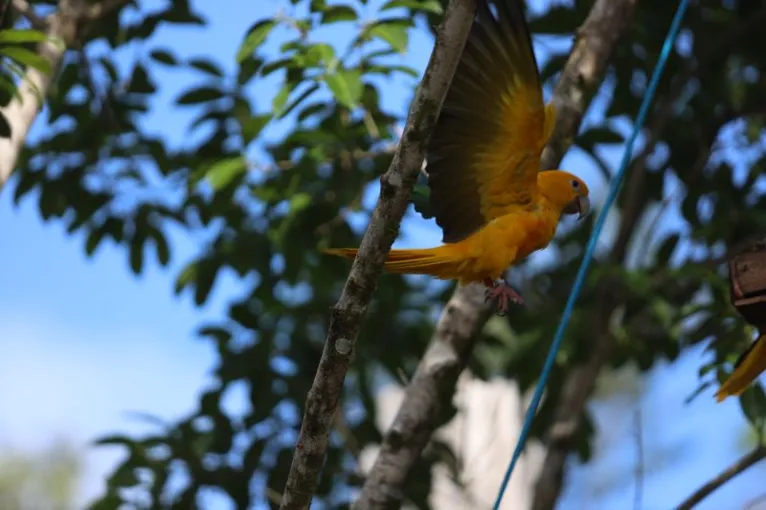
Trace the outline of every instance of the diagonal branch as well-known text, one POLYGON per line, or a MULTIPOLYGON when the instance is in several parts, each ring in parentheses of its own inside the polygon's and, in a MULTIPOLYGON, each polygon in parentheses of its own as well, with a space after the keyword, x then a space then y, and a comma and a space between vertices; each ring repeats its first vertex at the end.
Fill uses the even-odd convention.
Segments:
POLYGON ((284 510, 308 509, 317 485, 317 480, 326 452, 329 434, 342 392, 344 380, 353 356, 361 322, 369 304, 384 262, 396 235, 399 224, 408 205, 411 192, 423 162, 426 146, 455 71, 473 19, 476 6, 475 0, 451 0, 438 33, 431 58, 413 102, 400 144, 388 170, 381 178, 380 196, 339 300, 333 309, 325 346, 313 384, 308 394, 300 433, 280 508, 284 510))
POLYGON ((692 495, 675 508, 677 510, 690 510, 713 492, 758 462, 766 458, 766 446, 761 445, 738 460, 715 477, 695 491, 692 495))
MULTIPOLYGON (((355 508, 394 509, 400 505, 404 495, 406 478, 439 423, 437 417, 441 416, 455 390, 455 386, 459 375, 467 365, 473 349, 473 340, 490 315, 490 309, 484 302, 482 289, 476 286, 462 286, 457 289, 445 308, 430 345, 406 390, 405 398, 391 427, 385 437, 376 461, 364 485, 355 508)), ((637 0, 597 0, 579 31, 575 44, 554 93, 554 100, 558 110, 557 125, 552 138, 543 154, 543 168, 553 168, 558 165, 575 136, 592 97, 601 82, 618 41, 626 29, 637 0)))

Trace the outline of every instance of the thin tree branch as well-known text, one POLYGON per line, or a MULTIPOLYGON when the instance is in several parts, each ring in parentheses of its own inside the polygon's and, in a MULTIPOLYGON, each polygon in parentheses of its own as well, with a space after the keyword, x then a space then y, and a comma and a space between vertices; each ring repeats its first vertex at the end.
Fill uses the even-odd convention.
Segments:
POLYGON ((329 433, 342 391, 344 380, 352 359, 361 323, 370 301, 385 259, 397 233, 399 224, 408 205, 412 188, 420 171, 425 154, 425 149, 455 71, 473 19, 476 6, 475 0, 452 0, 446 10, 429 63, 412 104, 406 126, 397 151, 388 170, 381 178, 380 196, 339 300, 333 309, 325 346, 313 384, 308 394, 301 429, 280 508, 284 510, 308 509, 317 485, 317 481, 327 448, 329 433))
POLYGON ((35 13, 33 7, 25 0, 11 0, 11 5, 16 12, 28 20, 33 28, 37 30, 46 31, 48 23, 46 19, 39 16, 35 13))
POLYGON ((688 498, 675 508, 677 510, 689 510, 701 502, 709 495, 732 479, 763 459, 766 459, 766 446, 761 445, 738 460, 718 475, 706 483, 698 489, 688 498))
MULTIPOLYGON (((467 365, 473 349, 473 340, 490 315, 490 307, 484 303, 482 288, 473 286, 459 286, 447 305, 427 350, 406 390, 405 398, 390 429, 385 436, 380 451, 354 508, 363 509, 398 509, 405 493, 405 481, 436 427, 454 391, 458 376, 467 365)), ((549 169, 557 166, 570 146, 578 130, 583 116, 603 77, 618 41, 626 29, 637 0, 597 0, 578 33, 575 44, 554 93, 554 100, 558 110, 557 125, 552 138, 543 154, 543 168, 549 169)))

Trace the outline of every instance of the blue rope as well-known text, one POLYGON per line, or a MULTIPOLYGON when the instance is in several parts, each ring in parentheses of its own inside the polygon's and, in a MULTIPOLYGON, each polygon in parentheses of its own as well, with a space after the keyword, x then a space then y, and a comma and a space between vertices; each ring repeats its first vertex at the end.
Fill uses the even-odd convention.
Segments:
POLYGON ((644 123, 661 75, 679 32, 680 24, 688 4, 688 0, 681 0, 673 19, 644 97, 631 134, 627 142, 618 172, 611 181, 611 186, 605 202, 598 217, 581 263, 578 272, 540 376, 533 398, 527 411, 520 435, 492 510, 498 510, 512 473, 521 454, 549 376, 557 353, 573 311, 574 305, 581 290, 599 238, 609 211, 617 196, 632 156, 633 145, 644 123))

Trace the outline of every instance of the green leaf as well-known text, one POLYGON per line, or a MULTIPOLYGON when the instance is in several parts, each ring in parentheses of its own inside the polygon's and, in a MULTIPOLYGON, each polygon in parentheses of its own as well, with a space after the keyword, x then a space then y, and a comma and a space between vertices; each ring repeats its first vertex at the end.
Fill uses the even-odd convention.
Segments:
POLYGON ((134 446, 135 442, 127 436, 121 435, 111 435, 102 437, 94 441, 93 444, 97 446, 114 445, 121 445, 130 448, 134 446))
POLYGON ((265 41, 271 31, 276 25, 275 21, 271 19, 259 21, 252 26, 237 52, 236 60, 239 64, 246 58, 255 52, 258 47, 265 41))
POLYGON ((335 73, 325 75, 324 78, 337 101, 341 103, 348 108, 352 109, 357 106, 363 91, 363 85, 361 79, 361 72, 357 70, 342 70, 335 73))
POLYGON ((214 261, 208 259, 201 262, 198 266, 194 299, 197 306, 203 305, 210 293, 215 282, 220 265, 214 261))
POLYGON ((3 55, 26 67, 31 67, 45 74, 50 74, 52 70, 52 67, 49 61, 43 57, 32 51, 22 47, 9 46, 7 47, 0 47, 0 55, 3 55))
POLYGON ((416 10, 433 13, 438 15, 443 13, 443 10, 440 4, 437 0, 391 0, 380 8, 381 13, 383 11, 401 7, 413 10, 416 10))
POLYGON ((217 88, 211 87, 202 87, 193 89, 184 93, 176 100, 176 104, 181 105, 193 105, 218 100, 225 97, 223 91, 217 88))
POLYGON ((294 87, 294 84, 290 82, 285 82, 272 101, 273 117, 280 118, 285 111, 285 107, 289 98, 289 96, 292 91, 294 87))
POLYGON ((356 12, 352 7, 345 5, 335 5, 323 11, 321 17, 321 23, 326 24, 348 21, 355 21, 358 17, 356 12))
POLYGON ((290 200, 289 208, 289 212, 291 215, 299 212, 304 209, 311 204, 312 200, 312 196, 308 193, 299 193, 294 195, 290 200))
POLYGON ((659 247, 657 252, 656 259, 659 264, 667 264, 675 249, 680 239, 680 234, 676 233, 673 233, 666 238, 659 247))
POLYGON ((237 76, 237 83, 241 86, 246 85, 256 74, 261 68, 263 61, 252 57, 246 57, 240 64, 237 76))
POLYGON ((294 64, 294 60, 291 58, 282 58, 284 59, 279 59, 262 66, 261 74, 265 77, 276 71, 285 67, 289 67, 294 64))
POLYGON ((150 58, 160 63, 170 66, 177 66, 178 62, 174 55, 169 52, 165 50, 154 50, 150 52, 150 58))
POLYGON ((205 177, 212 187, 217 191, 227 186, 236 178, 244 174, 247 167, 244 159, 241 155, 237 157, 221 160, 210 167, 205 173, 205 177))
POLYGON ((111 487, 118 487, 122 488, 133 487, 139 484, 139 480, 137 476, 135 466, 129 461, 120 466, 108 479, 108 485, 111 487))
POLYGON ((336 60, 334 48, 328 44, 320 43, 310 46, 306 52, 306 60, 308 65, 319 65, 323 63, 326 65, 335 65, 336 60))
POLYGON ((753 425, 760 428, 766 420, 766 394, 763 388, 759 383, 755 383, 743 392, 740 396, 740 405, 748 421, 753 425))
POLYGON ((223 77, 224 73, 216 64, 209 60, 200 58, 196 58, 191 60, 187 63, 191 67, 201 71, 209 75, 216 77, 223 77))
POLYGON ((149 231, 149 236, 154 242, 158 260, 161 266, 166 266, 170 259, 170 250, 169 245, 162 231, 156 227, 152 227, 149 231))
POLYGON ((139 229, 138 228, 129 245, 129 261, 131 270, 137 275, 141 272, 143 266, 144 246, 146 238, 145 232, 139 229))
POLYGON ((197 269, 198 265, 195 261, 186 265, 177 278, 174 287, 174 291, 176 295, 180 293, 184 288, 190 284, 196 279, 197 275, 197 269))
POLYGON ((24 29, 9 29, 5 30, 0 30, 0 44, 7 45, 13 44, 34 43, 38 43, 46 41, 49 37, 44 33, 36 30, 24 29))
POLYGON ((402 54, 406 53, 408 42, 408 32, 411 25, 411 20, 386 20, 380 21, 370 26, 367 32, 369 37, 377 37, 387 42, 393 49, 402 54))
POLYGON ((248 118, 243 122, 241 124, 242 135, 246 145, 250 144, 260 133, 272 118, 271 114, 264 114, 262 115, 256 115, 248 118))
POLYGON ((300 104, 310 96, 317 90, 319 89, 319 85, 314 83, 283 108, 280 115, 283 117, 287 115, 292 111, 300 104))

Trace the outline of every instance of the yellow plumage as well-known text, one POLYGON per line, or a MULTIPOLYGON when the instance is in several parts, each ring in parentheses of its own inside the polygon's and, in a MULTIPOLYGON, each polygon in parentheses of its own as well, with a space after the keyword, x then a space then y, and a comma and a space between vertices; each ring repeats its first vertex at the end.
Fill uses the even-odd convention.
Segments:
MULTIPOLYGON (((387 272, 425 274, 444 279, 456 279, 462 283, 483 282, 492 289, 492 296, 501 298, 500 309, 509 300, 522 301, 509 286, 495 286, 494 282, 512 265, 550 243, 562 214, 577 213, 582 217, 589 210, 588 189, 582 180, 562 170, 540 172, 540 154, 555 128, 556 114, 553 104, 543 104, 540 79, 520 0, 479 0, 474 22, 428 147, 426 168, 431 204, 437 224, 442 228, 444 246, 418 250, 392 250, 385 265, 387 272), (495 5, 496 15, 489 8, 490 2, 495 5)), ((325 250, 332 254, 354 259, 357 249, 345 248, 325 250)))

